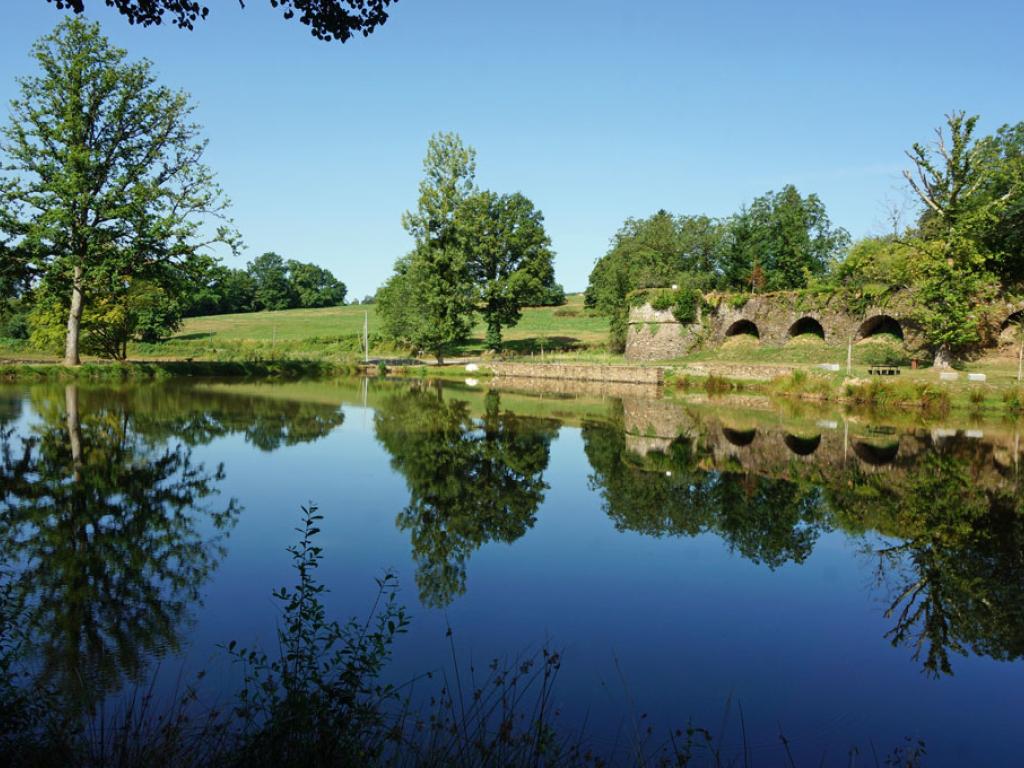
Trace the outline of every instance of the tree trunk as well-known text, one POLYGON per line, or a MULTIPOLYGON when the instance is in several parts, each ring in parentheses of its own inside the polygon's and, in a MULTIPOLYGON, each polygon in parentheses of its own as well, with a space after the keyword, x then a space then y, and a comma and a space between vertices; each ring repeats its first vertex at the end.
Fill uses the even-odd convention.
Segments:
POLYGON ((77 482, 80 478, 82 463, 82 439, 79 418, 78 395, 78 389, 76 385, 70 384, 65 388, 66 414, 66 422, 70 449, 73 465, 74 477, 77 482))
POLYGON ((501 352, 501 343, 502 339, 501 324, 493 315, 487 319, 487 327, 485 341, 485 346, 496 353, 501 352))
POLYGON ((79 344, 81 319, 83 310, 83 293, 82 289, 83 277, 83 269, 79 266, 74 267, 71 302, 68 320, 64 361, 64 365, 71 366, 80 365, 79 344))
POLYGON ((946 369, 952 367, 953 357, 948 347, 943 345, 939 347, 935 354, 933 365, 935 368, 946 369))

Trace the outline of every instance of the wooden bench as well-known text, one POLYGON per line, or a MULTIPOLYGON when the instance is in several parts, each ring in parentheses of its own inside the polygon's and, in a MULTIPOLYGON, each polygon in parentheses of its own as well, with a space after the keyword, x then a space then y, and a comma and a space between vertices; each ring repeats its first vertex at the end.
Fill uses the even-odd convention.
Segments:
POLYGON ((869 366, 868 371, 869 375, 889 376, 896 375, 900 375, 901 369, 897 366, 869 366))

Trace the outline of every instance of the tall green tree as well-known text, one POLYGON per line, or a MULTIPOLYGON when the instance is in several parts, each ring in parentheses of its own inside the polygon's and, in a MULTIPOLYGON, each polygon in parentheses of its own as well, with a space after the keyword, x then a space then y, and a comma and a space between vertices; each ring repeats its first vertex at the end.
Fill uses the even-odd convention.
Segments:
POLYGON ((768 193, 755 199, 752 204, 734 217, 731 227, 731 241, 724 271, 726 287, 732 289, 754 289, 781 290, 805 287, 810 277, 824 274, 840 257, 850 240, 847 230, 832 225, 822 201, 813 193, 804 198, 793 185, 786 185, 781 191, 768 193))
POLYGON ((395 273, 380 291, 380 313, 385 327, 394 337, 434 354, 440 363, 447 349, 465 339, 469 331, 474 303, 473 289, 467 274, 465 253, 460 249, 455 223, 458 207, 475 192, 475 150, 465 145, 456 133, 437 133, 430 138, 423 166, 424 176, 420 183, 417 209, 403 214, 403 225, 416 242, 415 250, 395 263, 395 273))
POLYGON ((69 18, 31 49, 40 71, 20 80, 20 96, 11 102, 11 119, 1 132, 0 149, 5 159, 0 207, 16 229, 18 246, 41 279, 40 289, 58 297, 67 312, 64 364, 77 365, 80 361, 79 342, 83 310, 90 299, 118 293, 132 279, 149 277, 152 270, 181 269, 215 242, 238 248, 238 238, 225 218, 228 203, 203 159, 205 144, 191 118, 193 107, 187 95, 157 84, 149 61, 129 62, 125 52, 109 44, 96 24, 69 18))
POLYGON ((310 308, 338 306, 344 304, 347 291, 347 287, 328 270, 311 263, 305 263, 289 259, 286 263, 288 278, 299 307, 310 308))
POLYGON ((253 283, 254 308, 261 311, 274 311, 288 309, 297 306, 297 297, 290 281, 287 267, 284 258, 273 252, 266 252, 247 264, 247 272, 253 283))
POLYGON ((468 198, 457 209, 455 220, 460 248, 466 255, 466 267, 479 299, 486 324, 486 344, 489 349, 500 351, 503 326, 515 325, 521 317, 521 310, 530 297, 543 293, 545 276, 553 274, 550 240, 544 228, 542 213, 523 194, 501 195, 485 190, 468 198))

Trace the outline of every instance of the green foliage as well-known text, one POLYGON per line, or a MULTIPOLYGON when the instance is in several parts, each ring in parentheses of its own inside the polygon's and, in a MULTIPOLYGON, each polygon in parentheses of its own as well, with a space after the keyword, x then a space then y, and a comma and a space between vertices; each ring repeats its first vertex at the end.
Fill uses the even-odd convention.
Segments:
POLYGON ((296 307, 309 308, 337 306, 344 303, 347 290, 345 284, 336 279, 331 272, 314 264, 288 260, 286 264, 290 284, 297 299, 296 307))
POLYGON ((482 306, 481 311, 487 326, 486 346, 490 349, 500 351, 502 326, 515 325, 521 317, 521 308, 531 300, 544 295, 553 280, 553 254, 550 249, 550 240, 543 226, 543 216, 523 194, 501 195, 485 191, 476 193, 462 201, 456 210, 455 225, 460 249, 465 253, 468 278, 473 284, 482 306))
POLYGON ((149 62, 132 63, 103 37, 97 24, 68 18, 35 44, 32 51, 40 72, 20 79, 20 95, 11 104, 11 122, 3 130, 0 148, 6 159, 0 200, 5 232, 15 232, 30 266, 41 276, 41 290, 58 300, 69 316, 65 355, 67 364, 79 363, 79 330, 83 307, 91 297, 107 297, 130 280, 155 278, 153 274, 186 270, 214 242, 237 248, 239 241, 224 219, 228 203, 202 159, 205 144, 191 118, 193 107, 186 94, 157 85, 149 62))
POLYGON ((695 288, 683 287, 676 291, 676 295, 672 307, 672 313, 675 319, 680 323, 686 325, 691 324, 697 321, 702 299, 702 293, 695 288))
POLYGON ((374 418, 376 436, 392 457, 392 467, 404 476, 410 491, 410 501, 398 517, 398 526, 410 533, 421 599, 427 605, 443 607, 465 591, 467 563, 472 552, 488 541, 514 542, 532 526, 548 485, 542 479, 549 460, 550 443, 559 429, 556 421, 520 417, 500 409, 500 396, 493 391, 487 395, 485 416, 480 420, 473 419, 465 402, 443 399, 440 389, 429 386, 399 392, 380 403, 374 418))
MULTIPOLYGON (((94 299, 84 310, 81 320, 81 352, 110 359, 123 360, 127 358, 127 346, 130 341, 154 342, 166 338, 180 327, 182 315, 179 303, 159 285, 145 280, 132 280, 122 289, 94 299)), ((32 343, 38 348, 58 351, 63 344, 66 332, 65 309, 57 298, 40 293, 28 317, 32 343)))
POLYGON ((254 306, 256 310, 270 311, 287 309, 298 305, 298 301, 296 293, 288 278, 288 270, 283 258, 274 252, 266 252, 247 264, 247 271, 254 283, 254 306))
POLYGON ((390 572, 378 580, 378 596, 370 615, 364 620, 351 619, 345 626, 328 619, 322 596, 328 590, 314 576, 322 558, 322 548, 315 543, 321 519, 316 506, 304 507, 299 543, 288 548, 299 580, 292 590, 283 587, 273 593, 282 606, 282 621, 277 633, 278 654, 270 656, 262 650, 240 648, 232 641, 227 649, 244 669, 244 682, 235 711, 243 726, 241 744, 236 748, 237 765, 368 765, 378 758, 386 742, 381 735, 387 724, 385 713, 387 705, 399 697, 396 688, 376 682, 389 658, 395 638, 407 631, 409 620, 405 609, 397 603, 397 580, 390 572))
POLYGON ((414 349, 430 352, 440 361, 453 346, 464 341, 468 335, 474 298, 471 285, 465 278, 466 271, 462 252, 454 248, 424 245, 397 263, 395 273, 378 292, 378 313, 384 333, 389 337, 414 349))
POLYGON ((925 241, 920 244, 921 276, 915 288, 915 317, 923 328, 929 344, 934 348, 957 354, 976 347, 985 339, 989 320, 986 315, 998 291, 997 279, 982 267, 983 257, 973 242, 951 231, 947 241, 925 241))
POLYGON ((803 198, 793 185, 787 185, 779 193, 771 192, 756 199, 733 218, 730 225, 731 241, 722 264, 723 287, 774 290, 801 288, 807 285, 811 276, 824 274, 849 244, 849 235, 844 229, 833 226, 820 199, 814 193, 803 198))
POLYGON ((910 357, 899 340, 894 338, 892 342, 881 342, 873 340, 869 343, 862 345, 858 350, 858 358, 860 362, 868 365, 891 366, 904 366, 910 364, 910 357))

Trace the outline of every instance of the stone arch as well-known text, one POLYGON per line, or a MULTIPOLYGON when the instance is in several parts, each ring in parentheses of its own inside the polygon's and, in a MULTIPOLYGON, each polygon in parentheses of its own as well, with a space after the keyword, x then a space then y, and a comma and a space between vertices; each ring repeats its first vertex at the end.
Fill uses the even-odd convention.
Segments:
POLYGON ((809 316, 804 316, 795 321, 789 328, 788 333, 789 338, 793 338, 801 335, 810 334, 814 335, 824 340, 825 336, 824 328, 818 320, 809 316))
POLYGON ((751 335, 760 339, 759 329, 755 323, 746 319, 742 319, 734 322, 728 327, 725 333, 725 337, 727 338, 739 335, 751 335))
POLYGON ((859 341, 880 334, 890 334, 902 340, 904 339, 904 334, 902 326, 899 321, 889 315, 883 314, 878 314, 865 319, 858 328, 856 338, 859 341))
POLYGON ((891 463, 897 456, 899 449, 899 442, 880 444, 855 440, 852 444, 854 452, 863 462, 873 466, 882 466, 891 463))
POLYGON ((821 440, 821 435, 815 435, 810 437, 794 435, 790 433, 785 433, 783 440, 790 451, 799 456, 807 456, 813 454, 819 447, 821 440))
POLYGON ((1013 312, 1008 315, 1001 324, 998 342, 999 346, 1007 347, 1016 345, 1020 340, 1020 333, 1019 329, 1024 321, 1024 309, 1013 312))
POLYGON ((722 433, 728 442, 737 447, 745 447, 751 444, 754 440, 757 434, 756 429, 742 430, 729 428, 722 426, 722 433))
POLYGON ((1001 330, 1006 330, 1012 326, 1016 326, 1024 322, 1024 308, 1008 315, 1001 325, 1001 330))

